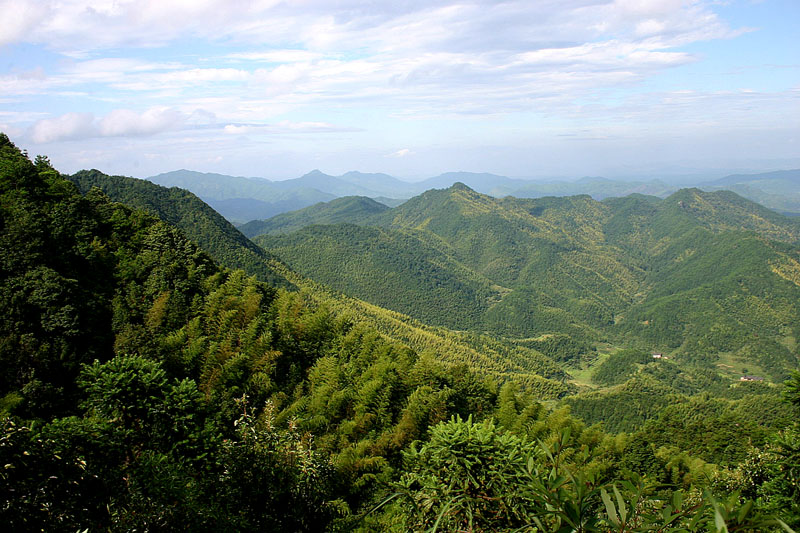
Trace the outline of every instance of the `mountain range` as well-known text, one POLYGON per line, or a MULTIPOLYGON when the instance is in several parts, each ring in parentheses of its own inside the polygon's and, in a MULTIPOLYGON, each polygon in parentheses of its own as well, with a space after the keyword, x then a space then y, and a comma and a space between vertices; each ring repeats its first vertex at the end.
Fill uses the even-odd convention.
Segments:
POLYGON ((477 330, 521 341, 551 335, 565 335, 577 342, 604 340, 666 353, 689 362, 727 365, 738 360, 735 373, 746 367, 780 380, 797 364, 795 339, 800 335, 800 223, 727 191, 708 192, 684 188, 664 199, 641 195, 597 201, 587 195, 533 199, 493 198, 459 183, 447 189, 431 190, 393 209, 367 209, 369 199, 341 199, 315 209, 306 209, 268 221, 255 241, 300 273, 350 295, 411 316, 423 322, 459 330, 477 330))
POLYGON ((0 133, 0 389, 0 455, 3 465, 0 518, 12 530, 102 530, 319 531, 521 530, 610 530, 635 529, 790 531, 800 525, 796 483, 800 373, 794 372, 784 386, 776 383, 797 368, 797 305, 800 276, 799 223, 726 191, 680 190, 664 199, 640 194, 598 201, 586 195, 532 199, 485 196, 462 183, 425 192, 392 209, 365 197, 351 197, 281 216, 253 243, 192 192, 91 170, 64 177, 41 155, 32 160, 0 133), (315 272, 313 280, 285 264, 281 258, 315 272), (370 303, 382 299, 405 314, 370 303))
MULTIPOLYGON (((600 177, 586 177, 572 181, 549 181, 518 179, 487 173, 451 172, 412 183, 381 173, 364 173, 353 171, 335 177, 316 170, 294 179, 272 181, 261 178, 247 178, 179 170, 147 178, 150 182, 169 187, 179 187, 192 191, 230 221, 240 224, 253 220, 266 219, 281 213, 299 209, 345 196, 365 196, 393 207, 412 197, 431 189, 446 188, 457 182, 463 183, 478 192, 496 197, 513 196, 520 198, 536 198, 544 196, 563 196, 587 194, 598 200, 610 197, 619 197, 637 193, 665 197, 676 191, 676 187, 660 180, 638 181, 613 180, 600 177)), ((800 194, 797 187, 800 170, 785 171, 748 175, 733 175, 718 180, 698 183, 698 187, 704 190, 729 189, 775 210, 787 213, 800 213, 800 194)))

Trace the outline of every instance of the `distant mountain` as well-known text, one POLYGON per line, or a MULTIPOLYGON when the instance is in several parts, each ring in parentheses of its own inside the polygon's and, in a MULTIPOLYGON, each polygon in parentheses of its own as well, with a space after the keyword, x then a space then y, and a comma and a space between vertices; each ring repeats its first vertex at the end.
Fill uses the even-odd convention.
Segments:
POLYGON ((350 196, 336 199, 326 203, 321 203, 296 211, 280 214, 267 220, 254 220, 238 227, 244 235, 250 238, 263 234, 274 234, 287 233, 298 230, 306 226, 321 224, 332 224, 344 222, 356 224, 371 220, 376 215, 390 209, 387 206, 369 198, 358 196, 350 196))
POLYGON ((733 193, 683 189, 663 199, 639 194, 597 202, 588 195, 531 199, 490 197, 459 183, 447 189, 432 190, 363 220, 361 225, 343 224, 310 226, 287 235, 259 236, 255 239, 301 273, 351 295, 432 323, 456 329, 473 329, 521 339, 564 333, 576 341, 612 339, 670 353, 680 360, 714 362, 721 352, 779 381, 798 360, 792 339, 800 334, 800 224, 733 193))
POLYGON ((712 181, 699 184, 702 186, 722 186, 742 183, 759 182, 786 182, 793 183, 796 187, 800 186, 800 169, 795 169, 791 170, 785 170, 754 174, 737 174, 731 175, 712 181))
POLYGON ((448 188, 457 183, 462 183, 474 190, 486 194, 494 195, 495 190, 516 190, 532 182, 526 180, 514 179, 503 176, 487 173, 455 172, 449 172, 423 181, 416 184, 416 190, 421 193, 427 190, 434 189, 448 188))
POLYGON ((772 209, 793 214, 800 214, 800 169, 753 174, 740 174, 727 176, 718 180, 701 183, 699 187, 705 190, 716 190, 727 189, 772 209))
POLYGON ((408 192, 415 189, 408 187, 412 184, 383 173, 364 173, 355 171, 351 171, 341 175, 341 179, 355 185, 359 185, 370 190, 377 191, 379 195, 391 198, 407 198, 411 196, 408 192))
POLYGON ((248 198, 238 198, 222 199, 204 198, 205 202, 231 222, 238 224, 253 220, 267 219, 282 213, 295 211, 307 207, 309 199, 305 198, 293 198, 271 202, 248 198))
POLYGON ((298 178, 275 182, 277 186, 287 190, 299 187, 313 188, 338 197, 345 196, 359 196, 376 197, 381 196, 407 198, 413 196, 415 189, 411 183, 405 182, 385 174, 368 174, 352 171, 337 177, 326 174, 318 170, 314 170, 298 178))
POLYGON ((326 174, 318 170, 314 170, 298 178, 275 182, 275 185, 282 190, 291 190, 299 188, 305 188, 314 189, 336 197, 347 196, 376 196, 383 193, 343 179, 326 174))
MULTIPOLYGON (((230 221, 240 224, 254 220, 265 220, 279 214, 296 210, 344 196, 359 196, 368 197, 390 206, 397 206, 412 197, 432 189, 446 189, 457 183, 462 183, 478 192, 496 197, 538 198, 548 196, 567 196, 587 194, 596 200, 640 194, 665 198, 676 191, 675 187, 659 180, 645 181, 624 181, 598 177, 585 177, 575 181, 547 181, 516 179, 489 173, 450 172, 415 183, 406 182, 385 174, 375 173, 348 172, 337 177, 315 170, 295 179, 275 181, 259 178, 245 178, 180 170, 147 178, 152 182, 166 186, 177 186, 192 191, 230 221)), ((703 190, 731 190, 742 196, 780 212, 800 213, 800 169, 753 175, 736 175, 701 184, 703 190)))
POLYGON ((494 192, 496 196, 510 195, 522 198, 534 198, 546 196, 567 196, 579 194, 587 194, 598 201, 611 197, 621 197, 636 193, 655 196, 665 197, 677 189, 657 180, 646 182, 632 182, 615 180, 599 177, 587 177, 573 182, 563 181, 531 182, 514 189, 500 189, 494 192))
POLYGON ((244 222, 255 219, 268 218, 278 213, 302 208, 321 201, 331 200, 337 196, 301 184, 293 187, 282 186, 277 182, 259 178, 248 178, 209 173, 203 173, 185 170, 179 170, 153 176, 146 179, 156 184, 168 187, 178 187, 189 190, 211 205, 229 221, 244 222))

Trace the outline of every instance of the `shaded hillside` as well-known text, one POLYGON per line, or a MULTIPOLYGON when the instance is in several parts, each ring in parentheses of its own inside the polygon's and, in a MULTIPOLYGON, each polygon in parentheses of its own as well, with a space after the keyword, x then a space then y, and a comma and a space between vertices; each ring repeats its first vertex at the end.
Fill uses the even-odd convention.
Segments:
POLYGON ((288 282, 275 272, 271 265, 276 259, 263 249, 255 245, 219 214, 190 192, 176 187, 168 189, 144 180, 120 176, 109 176, 96 170, 80 171, 67 178, 78 186, 84 195, 94 187, 98 187, 113 200, 148 212, 185 232, 187 236, 197 242, 221 264, 230 268, 243 270, 261 280, 280 286, 288 286, 288 282))
POLYGON ((298 230, 306 226, 321 224, 349 223, 356 224, 368 222, 377 214, 387 210, 387 206, 369 198, 358 196, 352 196, 335 199, 329 202, 316 204, 299 210, 281 214, 267 220, 253 220, 238 227, 244 235, 250 238, 263 234, 274 234, 287 233, 298 230))
POLYGON ((496 294, 487 280, 458 265, 448 254, 422 243, 414 234, 344 224, 343 225, 311 226, 287 236, 259 236, 256 242, 279 255, 291 268, 298 264, 303 275, 358 298, 365 299, 379 306, 387 307, 412 316, 426 323, 460 329, 471 329, 479 326, 481 317, 496 294))

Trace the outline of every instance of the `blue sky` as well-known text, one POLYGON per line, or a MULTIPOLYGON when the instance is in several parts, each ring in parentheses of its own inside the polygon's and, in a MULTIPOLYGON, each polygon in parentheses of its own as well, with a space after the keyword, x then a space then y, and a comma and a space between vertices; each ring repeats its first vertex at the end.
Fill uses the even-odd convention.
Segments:
POLYGON ((0 129, 31 154, 46 154, 64 173, 86 168, 142 177, 180 168, 279 179, 296 177, 316 167, 333 175, 355 170, 415 178, 456 170, 496 173, 519 177, 647 177, 702 173, 714 176, 729 172, 800 168, 800 0, 614 0, 408 1, 142 0, 0 0, 0 129))

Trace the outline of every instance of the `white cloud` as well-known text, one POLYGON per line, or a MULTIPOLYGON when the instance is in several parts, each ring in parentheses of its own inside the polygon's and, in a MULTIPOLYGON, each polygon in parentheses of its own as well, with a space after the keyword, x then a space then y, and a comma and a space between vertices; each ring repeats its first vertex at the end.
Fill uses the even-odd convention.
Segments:
POLYGON ((47 143, 57 141, 89 137, 94 136, 95 132, 94 123, 94 115, 90 113, 76 113, 72 112, 52 119, 44 119, 35 123, 31 132, 31 137, 34 142, 39 143, 47 143))
POLYGON ((254 132, 257 132, 260 128, 249 125, 239 125, 229 124, 223 127, 224 133, 234 135, 243 135, 254 132))
POLYGON ((283 50, 277 50, 262 52, 246 52, 231 54, 225 56, 230 59, 268 63, 283 63, 308 62, 324 58, 323 54, 311 52, 306 50, 296 49, 287 49, 283 50))
POLYGON ((115 136, 129 136, 150 135, 172 129, 177 129, 182 125, 186 118, 182 113, 170 108, 153 108, 141 113, 125 109, 116 109, 99 121, 98 128, 100 136, 108 137, 115 136))
POLYGON ((3 15, 3 21, 0 25, 0 47, 12 43, 24 40, 26 36, 43 18, 47 16, 47 9, 43 2, 34 0, 5 0, 0 2, 0 11, 3 15))
POLYGON ((732 33, 704 3, 698 0, 515 0, 499 3, 474 0, 429 2, 371 3, 349 0, 334 3, 318 0, 290 4, 270 0, 261 2, 129 0, 66 0, 48 4, 51 14, 18 40, 41 42, 66 53, 78 49, 97 52, 111 46, 161 46, 170 41, 190 39, 209 44, 222 40, 252 49, 203 58, 193 64, 170 62, 157 63, 130 58, 102 57, 76 61, 48 81, 5 80, 11 95, 89 84, 94 95, 107 92, 120 100, 119 90, 142 93, 161 105, 184 109, 187 100, 216 99, 220 106, 212 111, 229 122, 251 119, 269 120, 278 113, 311 105, 351 105, 352 101, 374 103, 407 115, 499 113, 539 108, 550 104, 542 99, 557 94, 579 99, 599 87, 633 83, 659 70, 694 61, 690 54, 667 49, 674 45, 732 33))
POLYGON ((168 130, 179 129, 185 122, 187 117, 174 109, 168 108, 152 108, 140 113, 125 109, 116 109, 100 119, 96 119, 93 113, 82 113, 72 112, 53 118, 39 120, 31 127, 30 136, 35 143, 46 143, 65 140, 83 139, 97 137, 115 137, 148 136, 157 134, 168 130))
POLYGON ((224 133, 234 135, 259 134, 294 133, 328 133, 350 131, 361 131, 354 128, 341 127, 327 122, 296 122, 286 120, 271 124, 229 124, 223 127, 224 133))
POLYGON ((0 27, 0 45, 9 44, 17 63, 0 74, 0 120, 42 142, 90 137, 115 139, 95 142, 122 145, 132 137, 155 137, 147 142, 156 148, 163 139, 202 153, 249 142, 302 148, 314 154, 341 149, 354 137, 327 134, 355 130, 340 124, 361 125, 376 134, 360 136, 358 149, 385 164, 401 166, 424 159, 430 151, 397 148, 481 138, 480 142, 509 143, 547 130, 610 121, 624 133, 684 127, 705 117, 719 126, 778 123, 797 98, 777 89, 769 93, 760 82, 742 82, 756 93, 720 93, 727 80, 710 75, 685 82, 687 68, 668 81, 663 73, 703 59, 685 46, 699 41, 731 38, 746 30, 733 28, 716 13, 718 0, 409 0, 401 2, 365 2, 361 0, 246 1, 214 0, 0 0, 0 9, 13 24, 0 27), (180 132, 189 131, 206 139, 201 149, 180 132), (690 95, 666 91, 683 83, 695 90, 690 95), (95 109, 96 117, 66 111, 95 109), (2 109, 28 112, 3 118, 2 109), (33 43, 28 47, 13 47, 14 43, 33 43), (20 49, 35 51, 23 58, 20 49))

